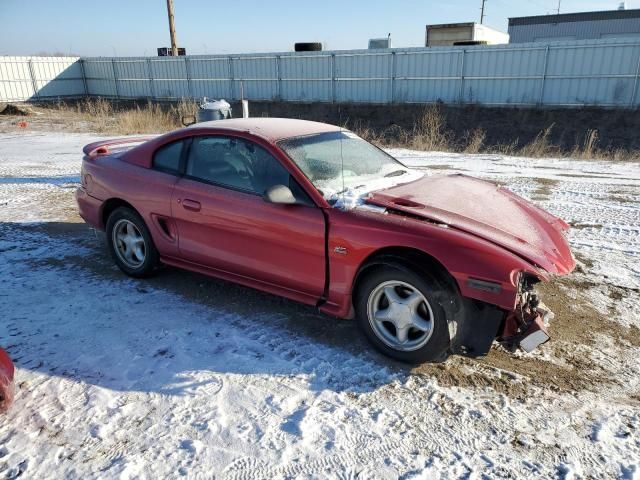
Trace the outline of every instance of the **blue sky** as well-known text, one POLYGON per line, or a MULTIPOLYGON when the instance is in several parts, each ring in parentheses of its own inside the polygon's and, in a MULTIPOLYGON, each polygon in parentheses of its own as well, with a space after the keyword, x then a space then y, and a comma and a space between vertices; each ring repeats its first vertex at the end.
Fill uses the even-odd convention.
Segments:
MULTIPOLYGON (((277 51, 291 51, 295 41, 321 41, 330 49, 366 48, 369 38, 382 37, 391 31, 394 47, 423 46, 425 24, 478 21, 481 0, 323 0, 319 1, 289 0, 174 0, 178 43, 191 54, 235 53, 277 51)), ((102 1, 80 0, 0 0, 0 55, 24 55, 60 52, 91 56, 111 56, 156 55, 156 47, 169 45, 166 0, 114 0, 102 1)), ((557 7, 557 0, 487 0, 485 24, 506 32, 508 17, 553 13, 557 7)), ((620 0, 562 0, 561 12, 616 9, 620 0)), ((628 0, 626 8, 640 8, 640 0, 628 0)))

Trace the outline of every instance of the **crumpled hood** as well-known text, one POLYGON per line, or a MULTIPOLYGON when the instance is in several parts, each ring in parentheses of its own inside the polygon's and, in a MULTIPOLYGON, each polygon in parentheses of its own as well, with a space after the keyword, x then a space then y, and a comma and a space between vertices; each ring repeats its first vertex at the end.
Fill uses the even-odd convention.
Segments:
POLYGON ((428 176, 413 182, 370 193, 365 202, 369 204, 381 206, 447 225, 485 239, 518 255, 550 273, 565 274, 573 270, 575 262, 564 233, 569 228, 568 224, 511 192, 490 182, 460 174, 428 176))

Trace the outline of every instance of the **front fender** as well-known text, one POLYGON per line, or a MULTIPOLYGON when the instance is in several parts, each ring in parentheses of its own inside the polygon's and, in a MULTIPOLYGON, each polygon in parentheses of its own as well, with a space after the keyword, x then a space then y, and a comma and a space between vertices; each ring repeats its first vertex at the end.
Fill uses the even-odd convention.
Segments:
POLYGON ((519 272, 528 272, 540 278, 546 278, 544 273, 520 257, 496 245, 467 233, 441 225, 394 214, 383 214, 371 212, 345 212, 335 209, 328 212, 330 222, 328 245, 329 271, 329 290, 323 311, 339 316, 348 316, 356 277, 360 268, 375 255, 392 248, 396 251, 403 249, 415 250, 429 256, 444 268, 455 281, 463 297, 479 300, 506 310, 511 310, 516 306, 519 272))

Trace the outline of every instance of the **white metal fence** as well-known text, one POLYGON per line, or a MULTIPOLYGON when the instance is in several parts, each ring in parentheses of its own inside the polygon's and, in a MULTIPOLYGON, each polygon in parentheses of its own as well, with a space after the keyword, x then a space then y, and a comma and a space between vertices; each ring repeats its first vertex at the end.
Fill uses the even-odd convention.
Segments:
POLYGON ((522 44, 491 46, 425 48, 233 55, 224 56, 76 58, 0 57, 0 100, 28 100, 87 95, 126 99, 148 98, 171 99, 206 96, 215 98, 261 100, 302 102, 367 103, 381 104, 441 102, 451 104, 578 106, 586 105, 633 108, 640 105, 640 42, 636 39, 621 39, 539 44, 522 44))
POLYGON ((76 96, 82 96, 87 93, 84 82, 84 77, 82 71, 82 64, 77 57, 38 57, 0 56, 0 101, 21 101, 76 96))

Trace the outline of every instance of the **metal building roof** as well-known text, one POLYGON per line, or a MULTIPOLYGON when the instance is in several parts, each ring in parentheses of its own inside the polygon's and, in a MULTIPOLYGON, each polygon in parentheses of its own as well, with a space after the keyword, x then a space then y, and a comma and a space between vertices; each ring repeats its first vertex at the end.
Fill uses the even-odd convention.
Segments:
POLYGON ((533 16, 509 18, 509 26, 517 26, 543 24, 558 23, 583 22, 588 21, 599 21, 640 18, 640 9, 633 9, 629 10, 617 10, 573 13, 533 16))

